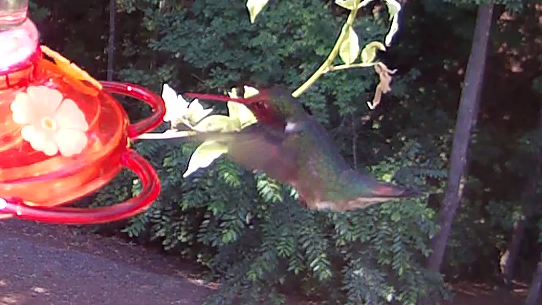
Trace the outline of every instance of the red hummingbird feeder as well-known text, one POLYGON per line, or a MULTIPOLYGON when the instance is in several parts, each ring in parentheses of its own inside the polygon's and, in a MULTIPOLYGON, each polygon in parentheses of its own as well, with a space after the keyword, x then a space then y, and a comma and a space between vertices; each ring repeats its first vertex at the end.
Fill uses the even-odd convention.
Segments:
POLYGON ((82 70, 55 52, 39 44, 38 31, 33 22, 27 18, 28 0, 0 0, 0 218, 16 217, 25 220, 52 223, 77 224, 92 224, 116 221, 136 215, 146 210, 159 195, 160 185, 158 177, 148 162, 129 147, 131 140, 161 124, 165 111, 165 106, 162 98, 139 86, 116 82, 98 82, 82 70), (110 182, 124 168, 130 169, 138 176, 143 186, 141 193, 128 201, 107 207, 93 208, 79 208, 62 206, 92 193, 110 182), (111 94, 128 96, 142 101, 150 105, 155 111, 150 117, 130 126, 127 114, 111 94))

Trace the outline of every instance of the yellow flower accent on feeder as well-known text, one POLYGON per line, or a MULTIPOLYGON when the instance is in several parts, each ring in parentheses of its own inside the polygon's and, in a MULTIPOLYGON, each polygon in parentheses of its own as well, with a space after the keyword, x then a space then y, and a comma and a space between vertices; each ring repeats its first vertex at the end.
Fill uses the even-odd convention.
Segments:
POLYGON ((11 105, 12 115, 13 121, 24 126, 21 131, 21 135, 24 140, 30 143, 33 149, 40 151, 49 156, 55 156, 59 151, 61 155, 69 157, 79 153, 84 149, 87 144, 88 140, 86 133, 89 127, 84 115, 74 101, 70 99, 64 99, 63 95, 57 90, 42 86, 29 86, 26 91, 18 93, 11 105))
MULTIPOLYGON (((99 90, 102 90, 102 85, 97 80, 92 77, 85 71, 76 65, 65 58, 59 53, 52 50, 47 47, 42 45, 40 48, 43 53, 53 59, 54 65, 59 70, 65 75, 76 80, 80 82, 85 81, 89 83, 99 90)), ((78 89, 87 94, 94 96, 98 95, 99 91, 97 90, 90 90, 90 88, 81 83, 76 83, 78 84, 74 84, 78 89)), ((52 64, 46 61, 44 61, 41 63, 48 66, 51 68, 52 64)))

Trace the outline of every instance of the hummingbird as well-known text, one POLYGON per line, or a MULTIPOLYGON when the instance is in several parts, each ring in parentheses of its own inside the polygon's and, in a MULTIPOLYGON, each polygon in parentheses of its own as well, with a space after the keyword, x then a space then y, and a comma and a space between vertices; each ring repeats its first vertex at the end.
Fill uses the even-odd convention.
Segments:
POLYGON ((418 192, 393 184, 380 181, 370 175, 354 170, 343 158, 327 131, 304 109, 302 104, 283 87, 276 87, 260 90, 257 95, 247 98, 232 98, 225 96, 207 94, 187 93, 188 97, 214 101, 230 101, 242 103, 253 112, 258 122, 234 132, 203 132, 199 134, 199 139, 219 141, 228 146, 227 157, 245 169, 261 171, 270 177, 280 182, 290 184, 298 193, 300 202, 310 209, 340 212, 366 208, 372 205, 389 201, 420 196, 418 192))

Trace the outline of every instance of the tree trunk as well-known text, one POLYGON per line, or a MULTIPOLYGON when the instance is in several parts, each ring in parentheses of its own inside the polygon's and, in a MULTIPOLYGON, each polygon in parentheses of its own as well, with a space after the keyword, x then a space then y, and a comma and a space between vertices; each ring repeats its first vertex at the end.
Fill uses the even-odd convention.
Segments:
POLYGON ((432 251, 427 263, 429 269, 438 272, 440 269, 455 213, 459 205, 465 180, 464 173, 466 165, 468 148, 470 140, 471 131, 478 112, 478 103, 481 86, 483 79, 486 58, 486 54, 492 20, 493 8, 493 4, 481 5, 478 10, 475 32, 467 68, 464 85, 461 96, 454 135, 448 179, 443 201, 438 218, 438 223, 440 226, 440 230, 432 240, 432 251))
POLYGON ((542 254, 541 252, 540 260, 537 265, 537 267, 535 275, 531 283, 528 295, 525 301, 524 305, 536 305, 537 303, 538 298, 542 282, 542 254))
POLYGON ((521 215, 519 220, 514 223, 514 230, 512 238, 508 244, 505 254, 503 255, 504 263, 502 267, 502 280, 506 288, 511 288, 515 264, 521 243, 524 234, 525 224, 526 224, 524 215, 521 215))
POLYGON ((108 51, 108 59, 107 76, 107 80, 112 82, 114 71, 114 62, 115 40, 115 24, 116 4, 116 0, 110 0, 109 15, 109 28, 108 51))
MULTIPOLYGON (((530 216, 531 210, 530 206, 533 205, 536 199, 538 184, 539 180, 542 178, 540 172, 542 168, 542 151, 537 151, 535 157, 535 166, 527 182, 523 193, 524 195, 522 199, 522 209, 520 217, 514 224, 514 233, 505 253, 505 260, 502 273, 502 278, 506 286, 510 287, 513 278, 514 268, 526 225, 526 218, 530 216)), ((542 135, 542 107, 540 111, 537 131, 539 135, 542 135)))

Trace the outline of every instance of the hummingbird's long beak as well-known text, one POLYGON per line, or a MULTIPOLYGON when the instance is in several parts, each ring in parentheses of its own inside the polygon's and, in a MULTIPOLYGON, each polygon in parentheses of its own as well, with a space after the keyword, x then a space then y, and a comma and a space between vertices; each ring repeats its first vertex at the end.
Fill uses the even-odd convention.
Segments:
POLYGON ((216 95, 211 94, 191 93, 186 93, 185 96, 191 98, 198 98, 196 99, 215 101, 228 102, 233 101, 247 106, 258 102, 262 99, 260 95, 259 94, 255 96, 248 98, 234 98, 226 96, 216 95))

